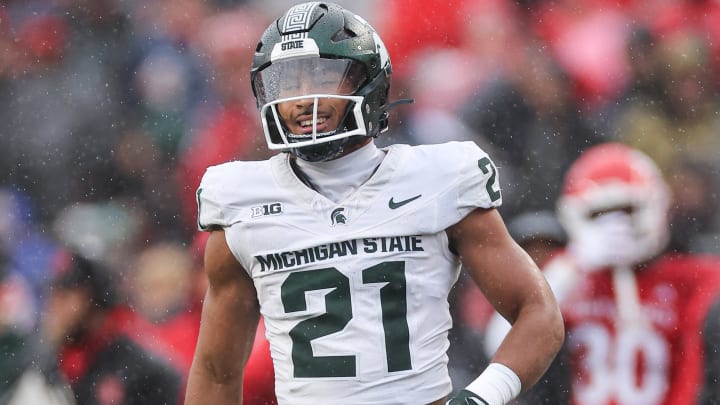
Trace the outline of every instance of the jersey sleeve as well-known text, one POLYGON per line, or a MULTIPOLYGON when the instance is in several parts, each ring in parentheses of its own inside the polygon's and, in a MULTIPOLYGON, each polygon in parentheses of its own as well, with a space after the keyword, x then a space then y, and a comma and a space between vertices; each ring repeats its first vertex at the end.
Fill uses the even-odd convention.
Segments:
POLYGON ((225 227, 230 225, 224 212, 220 190, 222 190, 220 174, 216 168, 210 166, 206 171, 196 192, 196 196, 198 208, 198 229, 202 231, 208 231, 215 227, 225 227))
POLYGON ((202 178, 196 193, 198 208, 198 229, 202 231, 209 231, 215 228, 226 228, 238 223, 248 221, 252 216, 252 207, 260 204, 274 192, 272 176, 267 161, 232 161, 208 168, 202 178))
POLYGON ((418 164, 425 164, 425 169, 415 181, 421 183, 426 190, 432 188, 439 191, 435 194, 435 213, 425 215, 428 228, 421 231, 435 232, 446 229, 460 221, 475 209, 480 208, 490 209, 500 206, 502 202, 497 169, 490 157, 472 141, 450 142, 445 144, 429 145, 422 149, 426 154, 420 154, 418 164), (429 166, 426 162, 433 162, 429 166))
POLYGON ((473 142, 460 142, 462 152, 460 161, 458 190, 458 209, 465 214, 476 208, 488 208, 499 207, 502 203, 502 198, 499 180, 499 175, 498 170, 490 156, 473 142))

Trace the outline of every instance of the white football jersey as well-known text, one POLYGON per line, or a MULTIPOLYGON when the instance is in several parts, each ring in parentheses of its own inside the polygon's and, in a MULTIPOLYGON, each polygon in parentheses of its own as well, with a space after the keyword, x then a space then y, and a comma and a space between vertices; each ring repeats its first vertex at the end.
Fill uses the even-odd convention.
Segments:
POLYGON ((277 155, 266 161, 225 163, 208 169, 198 190, 199 229, 223 226, 230 249, 254 280, 275 367, 277 396, 280 404, 427 404, 446 395, 452 390, 447 368, 448 331, 452 325, 447 296, 460 271, 459 259, 449 251, 445 230, 477 207, 488 208, 501 205, 496 168, 485 152, 471 142, 452 142, 444 144, 421 146, 395 145, 385 149, 386 157, 372 177, 355 192, 339 203, 332 202, 304 184, 294 173, 287 154, 277 155))

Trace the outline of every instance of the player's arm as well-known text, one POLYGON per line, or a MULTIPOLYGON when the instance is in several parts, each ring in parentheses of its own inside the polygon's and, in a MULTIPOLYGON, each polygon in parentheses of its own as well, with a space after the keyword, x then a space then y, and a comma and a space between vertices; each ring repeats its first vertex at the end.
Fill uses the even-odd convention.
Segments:
MULTIPOLYGON (((545 372, 560 349, 564 338, 564 324, 554 296, 543 275, 529 256, 510 236, 500 215, 496 209, 476 209, 457 224, 447 230, 451 246, 459 256, 466 270, 498 312, 512 324, 512 328, 501 344, 491 361, 489 368, 476 380, 468 386, 469 390, 482 398, 490 405, 503 404, 536 383, 545 372)), ((466 390, 459 395, 471 395, 466 390)))
POLYGON ((226 242, 223 230, 212 231, 207 243, 204 258, 209 285, 203 306, 200 331, 194 358, 189 374, 185 404, 241 404, 242 398, 243 370, 251 352, 259 319, 259 310, 255 288, 250 277, 233 256, 226 242))

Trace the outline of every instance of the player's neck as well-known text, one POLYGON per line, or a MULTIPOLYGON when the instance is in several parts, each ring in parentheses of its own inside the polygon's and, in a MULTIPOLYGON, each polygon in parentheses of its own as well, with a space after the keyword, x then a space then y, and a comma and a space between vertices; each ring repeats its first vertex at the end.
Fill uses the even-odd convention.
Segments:
POLYGON ((332 201, 339 202, 352 193, 370 178, 386 154, 377 148, 373 141, 345 156, 332 160, 323 162, 308 162, 301 159, 296 160, 297 167, 312 184, 318 192, 332 201))

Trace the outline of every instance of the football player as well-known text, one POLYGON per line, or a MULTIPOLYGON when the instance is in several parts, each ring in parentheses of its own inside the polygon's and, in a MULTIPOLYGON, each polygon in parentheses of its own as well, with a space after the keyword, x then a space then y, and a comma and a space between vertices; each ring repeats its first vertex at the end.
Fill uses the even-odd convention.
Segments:
POLYGON ((332 3, 312 2, 295 5, 269 26, 257 45, 251 76, 268 147, 282 152, 265 161, 236 161, 208 168, 198 189, 199 228, 211 232, 205 254, 209 288, 204 304, 200 334, 188 385, 186 403, 238 404, 242 399, 241 382, 260 314, 264 320, 274 366, 278 404, 311 404, 504 404, 539 380, 560 347, 565 333, 558 306, 544 278, 525 252, 511 238, 496 208, 502 203, 497 170, 489 156, 473 143, 461 142, 415 147, 396 145, 380 150, 372 140, 388 129, 390 58, 377 32, 360 17, 332 3), (448 331, 452 325, 447 298, 463 264, 497 310, 514 325, 487 369, 454 398, 446 398, 453 389, 447 367, 448 331))
POLYGON ((720 372, 720 258, 665 252, 669 236, 668 211, 671 198, 661 173, 653 161, 641 152, 619 143, 608 143, 591 148, 584 152, 568 171, 562 195, 558 202, 558 217, 569 235, 568 248, 543 268, 561 306, 568 336, 563 356, 571 370, 556 375, 569 377, 569 381, 549 380, 536 386, 536 390, 556 393, 534 395, 558 404, 589 405, 628 405, 711 404, 720 403, 720 390, 716 379, 720 372), (571 399, 560 402, 556 397, 563 394, 557 387, 569 387, 571 399))

